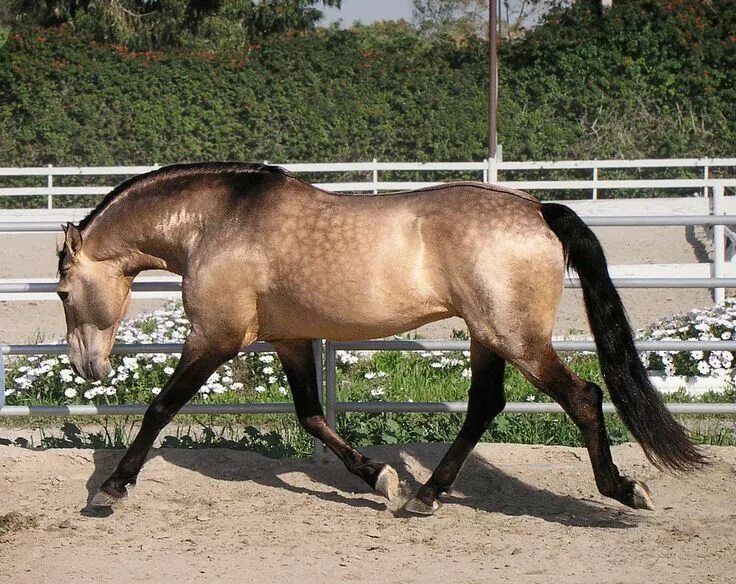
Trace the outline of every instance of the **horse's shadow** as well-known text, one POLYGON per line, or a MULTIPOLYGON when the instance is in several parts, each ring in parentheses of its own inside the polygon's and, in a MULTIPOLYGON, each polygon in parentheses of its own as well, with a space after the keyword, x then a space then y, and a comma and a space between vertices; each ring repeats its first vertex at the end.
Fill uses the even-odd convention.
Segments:
MULTIPOLYGON (((321 500, 361 508, 383 510, 387 505, 375 496, 355 497, 356 492, 372 495, 367 485, 346 470, 341 463, 331 457, 325 462, 288 459, 273 460, 254 453, 218 449, 196 450, 161 448, 153 451, 149 459, 159 457, 176 466, 222 481, 250 481, 263 486, 281 489, 298 494, 307 494, 321 500), (303 473, 311 481, 325 487, 321 489, 293 483, 287 476, 291 473, 303 473)), ((453 490, 442 498, 447 505, 462 505, 478 510, 510 516, 529 516, 568 526, 585 527, 599 527, 619 529, 636 527, 640 515, 612 501, 604 505, 553 492, 527 483, 506 473, 476 454, 470 454, 453 490)), ((393 465, 402 479, 402 490, 413 493, 420 485, 412 470, 419 466, 430 470, 437 464, 442 453, 440 448, 406 447, 372 447, 367 454, 393 465)), ((87 504, 80 512, 86 516, 105 517, 114 513, 110 507, 92 507, 90 503, 102 482, 111 474, 122 455, 121 451, 97 450, 94 454, 94 471, 87 482, 87 504)), ((396 516, 409 516, 401 510, 396 510, 396 516)), ((146 481, 145 467, 140 480, 146 481)))

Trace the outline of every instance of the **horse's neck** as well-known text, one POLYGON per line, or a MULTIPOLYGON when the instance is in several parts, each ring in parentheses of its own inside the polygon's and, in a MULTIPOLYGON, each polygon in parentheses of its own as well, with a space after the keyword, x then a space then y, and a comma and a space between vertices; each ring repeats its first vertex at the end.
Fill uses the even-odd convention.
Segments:
POLYGON ((99 257, 114 258, 120 259, 127 274, 135 275, 143 270, 158 269, 182 274, 185 268, 190 249, 197 232, 173 211, 156 212, 153 208, 149 213, 133 213, 121 216, 114 212, 97 219, 91 227, 89 237, 99 257))

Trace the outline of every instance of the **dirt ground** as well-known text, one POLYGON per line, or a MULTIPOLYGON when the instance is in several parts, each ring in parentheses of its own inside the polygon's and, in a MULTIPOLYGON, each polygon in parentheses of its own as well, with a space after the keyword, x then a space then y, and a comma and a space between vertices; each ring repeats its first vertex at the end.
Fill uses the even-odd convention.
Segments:
MULTIPOLYGON (((110 514, 88 510, 85 503, 121 455, 112 451, 66 450, 33 451, 7 446, 0 447, 0 581, 6 584, 112 582, 346 582, 446 584, 450 582, 668 583, 734 582, 736 578, 736 448, 710 448, 714 463, 708 470, 679 478, 661 473, 647 463, 637 445, 615 447, 614 456, 622 472, 647 482, 654 495, 656 511, 634 511, 597 494, 586 451, 574 448, 480 444, 463 470, 455 489, 434 517, 410 517, 371 492, 337 462, 268 459, 256 454, 223 450, 159 450, 148 462, 130 499, 110 514)), ((393 464, 410 490, 426 479, 447 445, 407 445, 369 448, 370 455, 393 464)))

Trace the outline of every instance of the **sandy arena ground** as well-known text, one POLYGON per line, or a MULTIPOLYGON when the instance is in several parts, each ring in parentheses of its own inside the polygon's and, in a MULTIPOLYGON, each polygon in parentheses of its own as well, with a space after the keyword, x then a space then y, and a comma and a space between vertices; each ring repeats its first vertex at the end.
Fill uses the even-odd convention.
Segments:
MULTIPOLYGON (((730 583, 736 581, 736 448, 710 448, 714 463, 708 470, 677 479, 648 466, 637 445, 624 445, 613 450, 621 471, 648 483, 658 508, 654 512, 632 510, 597 494, 585 450, 557 447, 482 444, 476 449, 462 472, 454 491, 434 517, 409 517, 371 492, 337 462, 270 460, 256 454, 221 450, 161 450, 144 468, 132 497, 112 514, 86 510, 86 502, 121 454, 109 451, 69 450, 32 451, 0 445, 0 581, 6 584, 133 582, 250 582, 255 583, 316 582, 415 583, 429 584, 505 582, 524 583, 730 583)), ((408 445, 370 448, 369 454, 393 464, 412 491, 444 454, 445 445, 408 445)))

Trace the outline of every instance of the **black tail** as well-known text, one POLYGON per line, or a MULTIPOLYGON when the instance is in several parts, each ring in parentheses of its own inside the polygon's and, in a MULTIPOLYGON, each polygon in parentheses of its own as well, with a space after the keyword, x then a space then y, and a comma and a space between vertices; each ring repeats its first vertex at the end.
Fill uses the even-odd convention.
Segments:
POLYGON ((597 238, 573 210, 563 205, 549 203, 542 206, 542 216, 563 245, 567 266, 575 269, 580 277, 586 310, 597 348, 603 376, 614 404, 627 427, 639 442, 649 460, 658 468, 679 471, 691 470, 707 463, 706 458, 690 441, 685 430, 674 420, 650 382, 635 348, 632 332, 621 299, 610 278, 604 254, 597 238))

